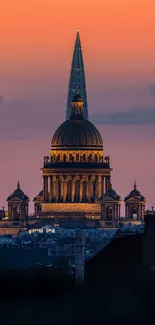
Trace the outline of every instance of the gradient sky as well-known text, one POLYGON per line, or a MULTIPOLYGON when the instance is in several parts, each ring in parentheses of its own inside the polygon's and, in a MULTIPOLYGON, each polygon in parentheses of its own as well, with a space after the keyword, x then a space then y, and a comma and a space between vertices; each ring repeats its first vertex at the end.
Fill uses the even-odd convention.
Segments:
POLYGON ((64 119, 66 106, 68 81, 76 30, 79 29, 83 48, 88 94, 88 107, 91 120, 99 127, 104 139, 105 154, 111 156, 112 166, 114 170, 112 176, 113 184, 118 193, 124 198, 132 188, 133 180, 137 180, 138 187, 147 198, 147 208, 154 204, 154 191, 155 177, 154 173, 155 157, 154 147, 155 137, 155 23, 154 15, 155 9, 155 0, 78 0, 78 2, 67 0, 4 0, 0 5, 1 18, 0 23, 0 139, 1 160, 0 177, 1 182, 0 191, 0 205, 6 207, 6 198, 15 189, 17 179, 19 178, 23 189, 31 199, 37 194, 42 187, 41 167, 44 155, 48 153, 52 136, 55 129, 64 119))

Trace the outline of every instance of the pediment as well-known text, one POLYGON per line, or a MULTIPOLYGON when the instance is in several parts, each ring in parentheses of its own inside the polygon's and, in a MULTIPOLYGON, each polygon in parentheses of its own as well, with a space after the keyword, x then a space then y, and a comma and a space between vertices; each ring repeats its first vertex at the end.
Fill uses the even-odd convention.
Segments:
POLYGON ((23 202, 23 200, 17 197, 14 197, 10 199, 9 202, 23 202))
POLYGON ((135 202, 139 202, 140 200, 139 199, 135 197, 132 197, 127 200, 125 201, 127 202, 131 202, 129 203, 135 202))
POLYGON ((115 202, 116 200, 108 196, 104 196, 106 197, 103 197, 101 201, 100 202, 100 203, 105 202, 115 202))

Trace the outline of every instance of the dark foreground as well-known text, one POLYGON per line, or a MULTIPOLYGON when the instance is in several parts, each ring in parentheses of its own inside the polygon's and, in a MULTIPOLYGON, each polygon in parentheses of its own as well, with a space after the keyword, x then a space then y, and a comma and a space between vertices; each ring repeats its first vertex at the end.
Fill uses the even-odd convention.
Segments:
POLYGON ((143 235, 137 235, 116 240, 111 243, 101 252, 86 264, 85 277, 85 287, 81 290, 74 291, 74 278, 73 274, 68 275, 67 271, 54 273, 46 269, 33 269, 32 273, 26 272, 21 274, 16 272, 1 274, 1 305, 0 303, 1 312, 0 316, 1 324, 36 324, 96 324, 155 324, 155 310, 154 306, 155 300, 155 277, 154 272, 144 272, 143 263, 143 235))

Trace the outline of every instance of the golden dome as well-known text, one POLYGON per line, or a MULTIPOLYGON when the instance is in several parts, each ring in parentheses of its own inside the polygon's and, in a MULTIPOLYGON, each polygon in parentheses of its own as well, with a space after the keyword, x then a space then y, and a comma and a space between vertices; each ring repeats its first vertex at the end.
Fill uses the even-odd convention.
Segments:
POLYGON ((70 119, 61 124, 56 131, 52 139, 51 146, 53 149, 62 148, 66 147, 75 148, 75 149, 80 147, 86 148, 86 147, 94 149, 93 148, 95 147, 96 149, 103 150, 103 141, 101 136, 99 132, 95 126, 90 122, 87 120, 72 120, 70 119))
POLYGON ((72 102, 72 112, 69 120, 67 120, 58 127, 53 136, 51 143, 51 149, 58 149, 66 147, 72 149, 74 148, 76 151, 76 148, 94 149, 103 150, 103 141, 100 133, 97 129, 92 123, 87 120, 84 119, 83 112, 83 103, 80 95, 76 94, 72 102))

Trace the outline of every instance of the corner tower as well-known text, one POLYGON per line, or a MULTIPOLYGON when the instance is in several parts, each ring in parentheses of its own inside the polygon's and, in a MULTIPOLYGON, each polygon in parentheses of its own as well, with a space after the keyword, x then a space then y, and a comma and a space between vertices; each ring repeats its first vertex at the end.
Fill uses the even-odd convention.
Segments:
POLYGON ((68 96, 66 114, 66 120, 68 120, 71 114, 71 106, 72 100, 76 93, 80 94, 83 100, 83 104, 84 116, 88 121, 88 117, 87 98, 86 85, 83 58, 81 44, 80 38, 79 31, 77 31, 75 44, 72 62, 70 76, 69 83, 68 96))

